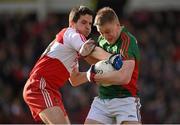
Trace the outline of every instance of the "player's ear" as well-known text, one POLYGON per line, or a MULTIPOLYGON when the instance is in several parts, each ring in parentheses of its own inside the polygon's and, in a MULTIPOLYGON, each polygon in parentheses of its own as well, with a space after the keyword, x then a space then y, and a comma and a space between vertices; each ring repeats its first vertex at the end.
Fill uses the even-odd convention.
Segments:
POLYGON ((120 23, 117 22, 116 24, 117 30, 120 30, 121 26, 120 27, 120 23))
POLYGON ((69 22, 69 27, 74 27, 75 22, 72 20, 70 21, 69 22))
POLYGON ((120 27, 120 23, 118 22, 116 22, 117 27, 120 27))

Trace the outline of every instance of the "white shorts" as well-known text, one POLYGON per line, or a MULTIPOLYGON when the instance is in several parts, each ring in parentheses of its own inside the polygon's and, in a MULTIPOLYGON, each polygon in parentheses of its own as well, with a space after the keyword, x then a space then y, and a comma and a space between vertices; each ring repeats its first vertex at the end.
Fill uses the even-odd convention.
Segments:
POLYGON ((119 124, 123 121, 139 121, 139 123, 141 119, 140 114, 140 109, 141 105, 140 103, 140 99, 135 97, 120 98, 108 99, 100 99, 99 97, 95 97, 93 102, 91 106, 91 108, 87 117, 87 119, 91 119, 97 121, 101 123, 108 124, 119 124))

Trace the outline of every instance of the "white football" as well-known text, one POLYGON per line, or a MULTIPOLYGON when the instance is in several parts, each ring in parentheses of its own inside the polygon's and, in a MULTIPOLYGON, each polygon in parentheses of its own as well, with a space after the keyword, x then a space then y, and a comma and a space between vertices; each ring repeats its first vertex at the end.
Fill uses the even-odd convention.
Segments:
MULTIPOLYGON (((114 71, 115 70, 111 64, 106 60, 104 60, 97 62, 95 65, 95 73, 98 74, 102 74, 108 72, 114 71)), ((101 83, 102 86, 109 86, 112 84, 103 84, 101 83)))

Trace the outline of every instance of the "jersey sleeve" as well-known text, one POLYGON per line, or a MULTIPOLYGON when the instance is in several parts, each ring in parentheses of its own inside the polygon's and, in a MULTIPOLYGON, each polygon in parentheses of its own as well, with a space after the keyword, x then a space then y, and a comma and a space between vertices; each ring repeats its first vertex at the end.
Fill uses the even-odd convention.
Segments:
POLYGON ((140 60, 140 54, 136 38, 134 36, 129 33, 125 33, 122 35, 122 39, 123 41, 122 46, 120 52, 122 55, 124 60, 134 59, 136 60, 140 60))
POLYGON ((80 48, 82 45, 86 40, 86 39, 83 35, 78 33, 75 33, 71 35, 69 39, 70 45, 72 48, 79 52, 80 48))

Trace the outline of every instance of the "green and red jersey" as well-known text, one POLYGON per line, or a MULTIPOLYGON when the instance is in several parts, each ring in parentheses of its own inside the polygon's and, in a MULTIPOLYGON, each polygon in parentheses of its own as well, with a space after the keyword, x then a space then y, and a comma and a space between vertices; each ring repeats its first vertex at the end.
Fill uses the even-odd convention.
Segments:
MULTIPOLYGON (((122 28, 122 29, 119 37, 116 42, 112 45, 110 45, 104 37, 100 36, 99 37, 97 43, 98 41, 98 45, 106 51, 110 53, 117 53, 122 55, 122 59, 125 60, 135 60, 135 66, 131 79, 129 83, 125 85, 120 85, 102 86, 100 84, 99 89, 99 97, 103 99, 121 98, 126 97, 132 97, 139 96, 139 93, 137 87, 137 83, 139 71, 140 52, 139 51, 136 38, 130 33, 128 31, 123 25, 122 28)), ((119 77, 121 77, 120 75, 119 77)))

